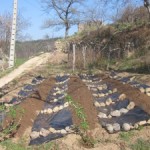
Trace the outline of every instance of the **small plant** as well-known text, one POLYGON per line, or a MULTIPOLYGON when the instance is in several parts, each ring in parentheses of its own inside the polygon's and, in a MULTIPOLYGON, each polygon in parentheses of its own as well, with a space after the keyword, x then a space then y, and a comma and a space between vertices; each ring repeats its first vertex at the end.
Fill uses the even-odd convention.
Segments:
POLYGON ((88 122, 87 121, 86 116, 83 109, 79 104, 74 101, 73 100, 71 97, 72 96, 66 96, 66 101, 70 103, 74 108, 76 113, 79 118, 80 119, 81 119, 80 127, 85 131, 89 128, 88 122))
POLYGON ((150 141, 146 141, 140 138, 138 139, 137 140, 134 144, 133 144, 129 147, 133 150, 150 150, 150 141))
POLYGON ((4 104, 0 105, 0 112, 2 112, 6 109, 4 104))
POLYGON ((67 95, 66 97, 66 101, 69 102, 70 105, 74 108, 77 115, 81 121, 80 126, 75 128, 76 131, 78 132, 82 139, 82 143, 85 147, 89 147, 90 148, 94 147, 95 143, 95 141, 87 131, 89 129, 89 125, 87 121, 86 114, 84 113, 84 109, 77 103, 72 99, 72 97, 67 95))
POLYGON ((6 121, 7 125, 2 125, 3 128, 1 132, 0 133, 0 141, 2 141, 6 140, 11 137, 14 136, 14 135, 19 127, 20 125, 20 121, 24 112, 24 110, 18 107, 10 107, 7 114, 6 115, 6 121))

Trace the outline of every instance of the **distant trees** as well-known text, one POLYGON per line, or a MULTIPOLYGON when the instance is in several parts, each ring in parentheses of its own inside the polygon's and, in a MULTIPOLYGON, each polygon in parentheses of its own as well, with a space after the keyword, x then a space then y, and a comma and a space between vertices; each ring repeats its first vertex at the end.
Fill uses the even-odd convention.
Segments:
POLYGON ((42 0, 41 2, 43 7, 44 12, 51 12, 50 17, 46 22, 45 20, 44 27, 46 28, 53 27, 57 27, 57 26, 61 27, 61 26, 65 27, 65 37, 69 36, 68 35, 68 32, 72 24, 76 24, 78 22, 79 16, 79 4, 85 0, 42 0))
MULTIPOLYGON (((5 54, 8 54, 9 52, 10 38, 11 34, 12 18, 11 14, 8 12, 5 13, 0 15, 0 47, 5 54)), ((17 39, 22 39, 23 37, 22 31, 27 28, 30 24, 29 25, 29 21, 25 20, 21 15, 21 13, 17 19, 17 39)))

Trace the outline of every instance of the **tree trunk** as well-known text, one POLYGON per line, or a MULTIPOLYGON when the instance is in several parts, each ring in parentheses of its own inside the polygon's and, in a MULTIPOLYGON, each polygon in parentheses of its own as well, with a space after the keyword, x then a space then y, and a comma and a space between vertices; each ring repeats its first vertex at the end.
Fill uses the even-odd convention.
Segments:
POLYGON ((67 38, 68 37, 69 25, 66 25, 65 30, 65 38, 67 38))
POLYGON ((150 0, 144 0, 144 5, 147 9, 149 16, 149 22, 150 20, 150 0))

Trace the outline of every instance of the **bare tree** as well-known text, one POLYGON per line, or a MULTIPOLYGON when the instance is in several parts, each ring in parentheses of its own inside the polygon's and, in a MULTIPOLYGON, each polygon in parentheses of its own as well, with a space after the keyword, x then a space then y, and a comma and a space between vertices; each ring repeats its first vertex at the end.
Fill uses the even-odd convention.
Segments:
MULTIPOLYGON (((5 13, 1 15, 0 16, 0 48, 2 48, 2 51, 6 54, 10 53, 9 52, 10 38, 11 34, 12 18, 11 14, 8 12, 5 13)), ((18 20, 17 23, 18 21, 17 28, 17 39, 20 39, 18 40, 22 39, 23 36, 22 31, 25 29, 30 25, 28 20, 24 19, 24 18, 20 13, 17 19, 18 20)))
POLYGON ((79 8, 77 8, 77 6, 79 7, 79 4, 85 0, 42 0, 41 2, 43 5, 44 11, 48 13, 50 13, 51 11, 50 17, 51 15, 50 20, 49 18, 44 24, 45 29, 46 28, 59 26, 64 26, 65 28, 65 37, 69 36, 68 35, 68 32, 72 24, 76 24, 78 19, 76 18, 78 18, 77 14, 79 14, 79 8), (54 18, 52 15, 52 14, 54 14, 54 18))
POLYGON ((149 21, 150 19, 150 0, 144 0, 144 5, 147 9, 149 16, 149 21))

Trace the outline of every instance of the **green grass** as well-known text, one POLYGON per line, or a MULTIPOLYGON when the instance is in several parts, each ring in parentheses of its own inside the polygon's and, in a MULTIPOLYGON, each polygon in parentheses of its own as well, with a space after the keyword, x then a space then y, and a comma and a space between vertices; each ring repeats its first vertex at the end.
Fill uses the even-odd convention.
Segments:
POLYGON ((41 144, 43 145, 37 146, 27 146, 27 145, 22 138, 18 143, 11 142, 13 141, 11 140, 7 140, 3 142, 0 143, 1 146, 5 148, 5 150, 59 150, 59 149, 58 145, 52 142, 41 144))
POLYGON ((150 150, 150 141, 148 141, 144 140, 140 138, 138 139, 137 140, 134 144, 130 145, 130 148, 133 150, 150 150))
POLYGON ((121 140, 129 142, 134 135, 134 132, 132 131, 128 131, 130 132, 121 132, 119 135, 119 137, 121 140))
POLYGON ((6 75, 8 74, 15 69, 21 65, 28 60, 24 58, 17 58, 15 62, 15 66, 12 68, 7 69, 1 72, 0 73, 0 78, 1 78, 6 75))
POLYGON ((17 67, 21 65, 27 61, 27 59, 25 58, 17 58, 15 61, 15 67, 17 67))

